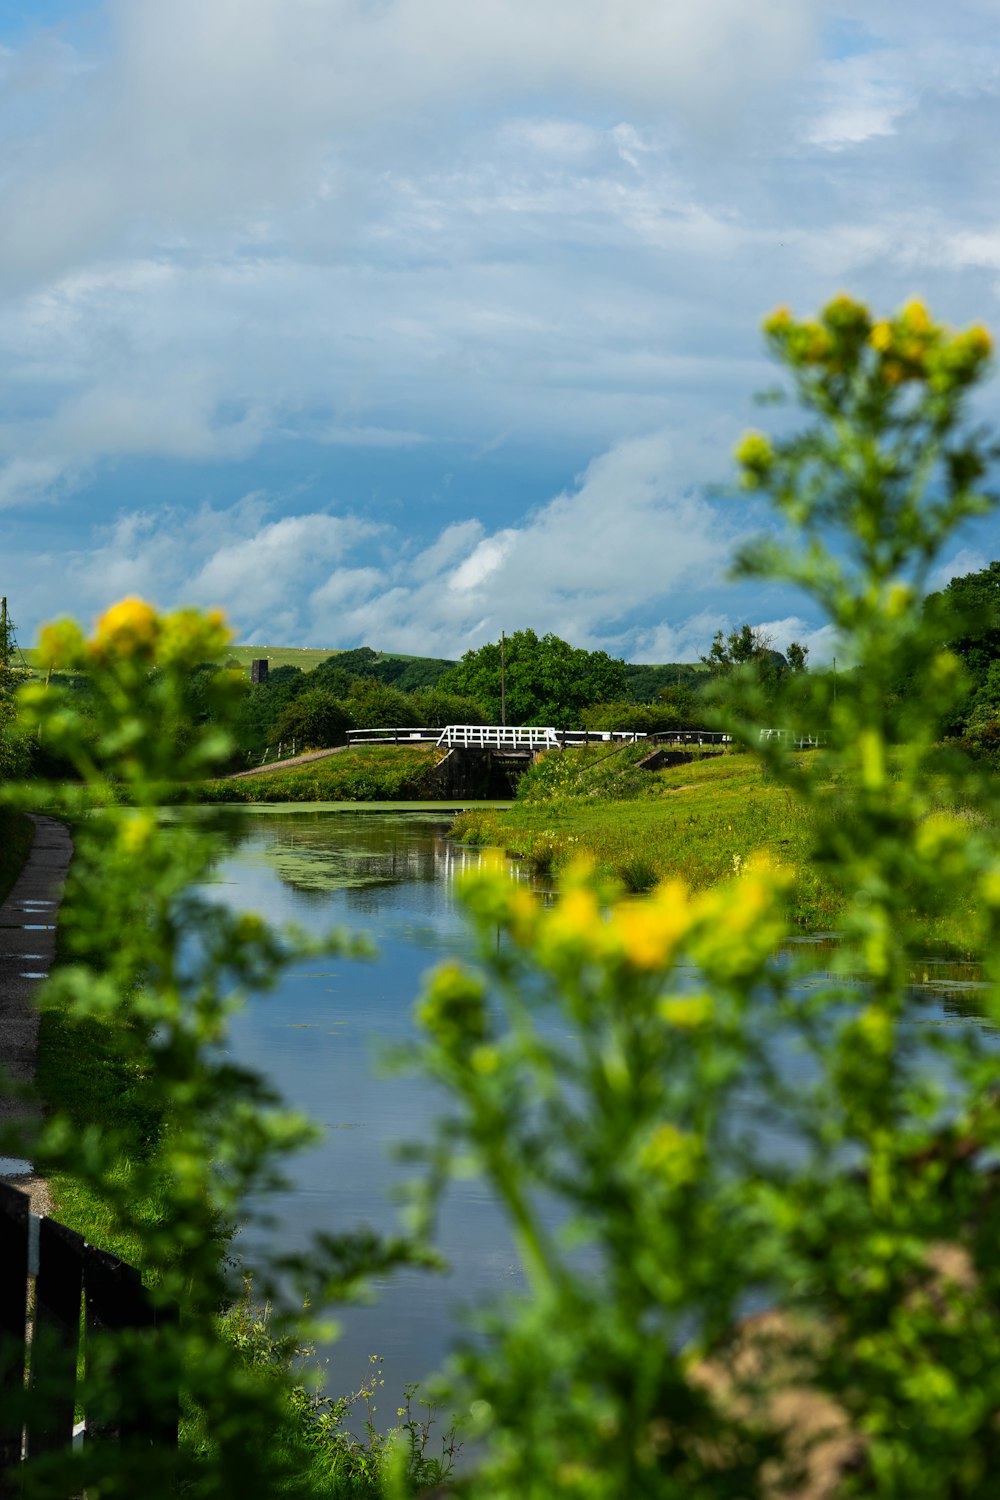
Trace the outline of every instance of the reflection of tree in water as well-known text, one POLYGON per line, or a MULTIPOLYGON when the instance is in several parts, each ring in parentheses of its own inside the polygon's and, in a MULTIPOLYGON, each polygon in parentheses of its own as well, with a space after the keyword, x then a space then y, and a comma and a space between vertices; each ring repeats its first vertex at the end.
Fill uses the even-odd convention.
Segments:
MULTIPOLYGON (((914 959, 910 974, 910 1015, 913 1020, 930 1025, 972 1023, 991 1031, 995 1029, 983 1012, 979 997, 981 991, 989 988, 981 962, 948 956, 927 956, 914 959)), ((802 982, 805 988, 814 988, 828 984, 845 985, 856 984, 859 990, 864 990, 864 976, 859 974, 853 980, 836 969, 834 961, 839 945, 837 934, 823 934, 791 941, 778 956, 779 964, 800 964, 807 954, 807 972, 802 982)))
POLYGON ((426 882, 452 878, 456 864, 466 866, 479 855, 455 846, 443 836, 451 819, 399 813, 391 815, 337 813, 268 818, 266 825, 253 827, 254 845, 247 852, 274 870, 283 882, 308 899, 335 890, 353 891, 406 882, 426 882))

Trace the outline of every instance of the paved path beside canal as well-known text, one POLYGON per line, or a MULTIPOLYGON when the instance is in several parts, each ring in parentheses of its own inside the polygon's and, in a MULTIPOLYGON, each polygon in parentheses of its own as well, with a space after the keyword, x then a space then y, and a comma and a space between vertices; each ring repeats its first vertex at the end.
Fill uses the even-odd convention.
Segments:
MULTIPOLYGON (((60 822, 46 816, 33 816, 35 835, 28 859, 6 901, 0 907, 0 1066, 15 1086, 30 1086, 34 1081, 39 1018, 35 997, 39 984, 47 975, 55 955, 56 921, 73 845, 68 829, 60 822)), ((23 1171, 3 1178, 32 1193, 34 1212, 45 1211, 47 1196, 44 1183, 23 1171)), ((0 1125, 8 1126, 25 1113, 25 1102, 5 1090, 0 1093, 0 1125)))
POLYGON ((228 774, 220 779, 239 779, 258 775, 276 770, 292 768, 328 758, 336 754, 343 753, 350 746, 342 745, 340 746, 308 752, 293 757, 285 758, 260 765, 251 769, 228 774))

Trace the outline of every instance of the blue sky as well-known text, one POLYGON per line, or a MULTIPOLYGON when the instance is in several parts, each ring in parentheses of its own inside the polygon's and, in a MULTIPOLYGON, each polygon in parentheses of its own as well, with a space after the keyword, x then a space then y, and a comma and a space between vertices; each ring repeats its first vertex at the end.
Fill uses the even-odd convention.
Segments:
MULTIPOLYGON (((789 593, 736 590, 725 578, 733 545, 767 521, 758 505, 718 497, 738 432, 759 419, 751 395, 773 380, 758 337, 759 317, 779 301, 806 312, 842 288, 890 308, 919 293, 948 321, 1000 324, 999 41, 994 0, 864 0, 176 0, 0 1, 0 504, 4 588, 26 643, 42 620, 67 611, 87 620, 116 597, 137 591, 161 604, 224 604, 243 641, 455 654, 524 625, 641 660, 694 659, 719 629, 746 619, 830 653, 822 622, 789 593)), ((1000 556, 995 522, 959 538, 942 577, 1000 556)))

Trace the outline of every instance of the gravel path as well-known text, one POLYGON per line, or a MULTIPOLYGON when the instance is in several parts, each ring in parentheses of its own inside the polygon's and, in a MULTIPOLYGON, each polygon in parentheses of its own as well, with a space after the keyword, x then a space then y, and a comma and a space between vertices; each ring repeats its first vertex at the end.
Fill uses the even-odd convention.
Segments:
MULTIPOLYGON (((67 827, 50 817, 34 816, 35 836, 26 864, 6 901, 0 907, 0 1065, 15 1084, 30 1085, 34 1079, 39 1016, 35 1003, 36 988, 47 975, 55 954, 56 922, 63 886, 72 853, 72 841, 67 827)), ((31 1193, 33 1212, 49 1212, 47 1184, 12 1159, 0 1157, 0 1177, 31 1193)), ((5 1126, 25 1116, 25 1102, 0 1092, 0 1123, 5 1126)))
POLYGON ((274 770, 298 766, 324 759, 344 751, 349 747, 345 745, 310 752, 290 758, 285 758, 243 771, 228 774, 220 779, 240 779, 266 773, 274 770))

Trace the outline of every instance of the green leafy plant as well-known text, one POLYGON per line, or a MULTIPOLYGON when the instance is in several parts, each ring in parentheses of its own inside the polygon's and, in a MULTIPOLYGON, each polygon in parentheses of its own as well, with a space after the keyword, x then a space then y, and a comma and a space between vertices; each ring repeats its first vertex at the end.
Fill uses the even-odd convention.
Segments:
MULTIPOLYGON (((789 873, 741 857, 734 880, 698 895, 673 880, 646 897, 623 901, 580 865, 552 911, 489 868, 469 880, 465 898, 481 939, 479 971, 443 967, 425 993, 418 1065, 448 1090, 452 1106, 428 1155, 427 1212, 449 1170, 478 1168, 505 1210, 529 1290, 486 1313, 452 1369, 451 1392, 477 1412, 486 1457, 468 1493, 496 1497, 707 1497, 794 1494, 985 1497, 1000 1468, 1000 1205, 992 1162, 1000 1145, 996 1050, 982 1028, 926 1026, 907 986, 922 924, 949 890, 977 908, 988 988, 976 996, 986 1022, 999 1020, 1000 865, 992 839, 996 791, 966 759, 935 744, 940 708, 963 691, 961 663, 938 643, 918 604, 928 576, 957 525, 984 512, 989 440, 967 424, 967 398, 991 356, 986 332, 950 333, 913 302, 892 318, 876 321, 861 303, 839 296, 812 321, 778 310, 764 329, 812 423, 783 442, 751 433, 737 453, 746 485, 771 493, 789 528, 743 554, 744 575, 798 584, 821 608, 861 670, 837 686, 827 674, 799 673, 786 712, 821 721, 828 740, 821 759, 792 755, 778 736, 757 749, 772 783, 807 812, 811 857, 839 890, 841 938, 825 978, 776 952, 785 929, 789 873), (916 697, 899 706, 890 688, 922 663, 916 697)), ((752 674, 735 674, 726 686, 724 718, 754 748, 767 699, 752 674)))
MULTIPOLYGON (((20 1144, 42 1170, 69 1173, 102 1209, 106 1240, 130 1250, 157 1308, 178 1310, 150 1334, 88 1337, 86 1370, 79 1397, 89 1425, 83 1452, 32 1459, 22 1475, 29 1495, 166 1496, 312 1495, 315 1476, 287 1354, 309 1340, 310 1321, 301 1308, 352 1295, 366 1276, 428 1259, 402 1238, 385 1242, 366 1230, 322 1235, 305 1256, 256 1257, 256 1293, 273 1304, 266 1337, 286 1359, 252 1360, 218 1314, 241 1296, 239 1273, 225 1249, 232 1226, 248 1217, 248 1204, 282 1183, 281 1160, 314 1137, 308 1122, 284 1109, 263 1080, 232 1062, 221 1045, 228 1017, 246 990, 267 990, 289 964, 316 952, 364 955, 364 944, 339 932, 318 943, 271 931, 256 914, 233 915, 201 894, 218 851, 202 828, 163 821, 157 808, 228 757, 230 741, 219 725, 232 713, 243 688, 224 669, 200 685, 212 721, 193 726, 187 711, 190 660, 210 660, 222 652, 228 635, 220 618, 184 611, 162 617, 140 601, 127 599, 107 612, 89 641, 68 621, 42 631, 41 656, 87 670, 90 687, 86 726, 68 693, 31 683, 20 691, 21 721, 75 769, 80 785, 50 795, 50 805, 88 814, 76 823, 76 849, 61 917, 62 960, 46 984, 45 1005, 61 1014, 65 1043, 85 1048, 104 1034, 116 1076, 134 1085, 136 1105, 148 1125, 140 1152, 126 1111, 91 1120, 58 1107, 34 1139, 20 1144), (179 1401, 187 1440, 158 1449, 147 1439, 111 1446, 100 1435, 179 1401), (107 806, 111 784, 120 788, 126 807, 107 806)), ((42 789, 28 785, 19 795, 37 802, 42 789)), ((405 1460, 398 1469, 403 1493, 410 1481, 405 1460)))

